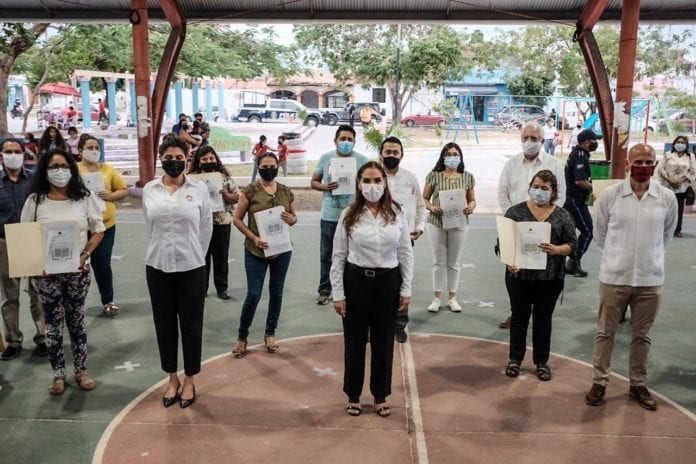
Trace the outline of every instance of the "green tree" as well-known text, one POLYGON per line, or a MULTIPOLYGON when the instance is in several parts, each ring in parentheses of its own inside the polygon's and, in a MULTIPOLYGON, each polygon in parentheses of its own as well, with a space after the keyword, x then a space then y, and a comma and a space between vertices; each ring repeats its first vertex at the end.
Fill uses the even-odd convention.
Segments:
POLYGON ((346 82, 352 80, 361 85, 377 85, 386 87, 394 103, 392 116, 395 124, 400 121, 403 109, 408 103, 413 93, 423 87, 434 88, 440 87, 445 81, 457 78, 471 69, 471 63, 465 59, 465 38, 448 26, 416 25, 401 25, 400 30, 401 43, 399 43, 399 25, 354 25, 336 24, 332 25, 305 25, 295 26, 295 34, 298 47, 316 64, 327 66, 339 81, 346 82), (400 56, 399 71, 397 75, 397 49, 400 56))
POLYGON ((6 110, 7 106, 8 82, 14 64, 17 58, 31 48, 36 42, 39 36, 49 27, 48 23, 25 24, 19 23, 2 23, 0 27, 0 35, 2 38, 0 41, 0 135, 5 137, 9 135, 7 128, 7 114, 6 110))

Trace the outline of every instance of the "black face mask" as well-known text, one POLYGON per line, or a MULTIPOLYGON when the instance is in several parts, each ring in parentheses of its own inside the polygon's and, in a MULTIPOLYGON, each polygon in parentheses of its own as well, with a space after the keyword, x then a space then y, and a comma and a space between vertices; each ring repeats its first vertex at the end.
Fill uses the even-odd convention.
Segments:
POLYGON ((276 177, 278 173, 278 169, 277 167, 275 168, 267 168, 259 169, 258 171, 261 178, 266 181, 269 182, 276 178, 276 177))
POLYGON ((213 172, 217 170, 217 163, 215 162, 211 162, 209 163, 201 163, 200 166, 203 171, 208 172, 213 172))
POLYGON ((162 167, 166 174, 173 178, 176 178, 183 173, 186 163, 184 160, 163 160, 161 163, 162 167))
POLYGON ((396 157, 388 156, 389 157, 384 157, 382 161, 383 165, 388 169, 394 169, 398 167, 400 163, 401 159, 396 157))
POLYGON ((596 140, 592 140, 588 145, 588 150, 589 152, 593 152, 597 150, 598 146, 598 142, 596 140))

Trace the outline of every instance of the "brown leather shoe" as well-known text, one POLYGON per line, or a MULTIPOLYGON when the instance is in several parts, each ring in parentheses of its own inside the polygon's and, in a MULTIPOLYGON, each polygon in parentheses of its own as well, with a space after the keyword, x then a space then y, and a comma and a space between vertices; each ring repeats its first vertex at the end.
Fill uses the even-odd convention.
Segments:
POLYGON ((509 329, 511 325, 511 316, 508 316, 507 318, 499 323, 499 328, 504 329, 509 329))
POLYGON ((629 389, 629 398, 635 401, 642 407, 648 410, 653 411, 657 410, 657 405, 655 401, 652 397, 648 389, 644 386, 631 386, 629 389))
POLYGON ((598 406, 604 403, 604 398, 606 390, 605 386, 595 383, 593 383, 591 390, 586 394, 585 398, 585 402, 589 405, 594 406, 598 406))
POLYGON ((75 374, 75 380, 81 390, 86 391, 90 391, 95 389, 97 385, 95 379, 94 381, 86 371, 83 371, 75 374))

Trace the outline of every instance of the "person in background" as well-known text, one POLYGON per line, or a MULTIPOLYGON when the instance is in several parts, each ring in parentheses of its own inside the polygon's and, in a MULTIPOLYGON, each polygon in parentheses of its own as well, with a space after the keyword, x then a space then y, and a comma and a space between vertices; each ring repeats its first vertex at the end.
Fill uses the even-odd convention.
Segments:
POLYGON ((222 187, 219 193, 222 195, 224 206, 223 210, 213 212, 213 228, 211 240, 205 257, 206 267, 206 295, 208 288, 208 284, 211 268, 213 272, 213 279, 218 298, 225 300, 230 300, 231 296, 228 289, 228 282, 229 266, 228 262, 230 239, 234 208, 239 198, 239 190, 212 146, 207 145, 200 148, 195 154, 189 170, 189 174, 218 173, 222 176, 222 187))
POLYGON ((689 142, 687 137, 683 136, 678 136, 673 140, 671 152, 665 152, 663 159, 658 166, 658 182, 663 186, 673 191, 676 197, 678 206, 678 216, 676 228, 674 233, 675 237, 682 237, 682 222, 687 188, 696 181, 696 157, 688 152, 689 142))
MULTIPOLYGON (((23 334, 20 329, 19 318, 21 278, 9 278, 9 260, 5 237, 5 225, 20 223, 21 206, 25 204, 30 192, 31 180, 31 174, 23 167, 25 147, 19 139, 7 138, 0 145, 2 168, 0 175, 0 294, 1 300, 0 304, 4 328, 6 347, 0 356, 0 360, 7 361, 19 356, 22 350, 23 334)), ((43 316, 43 312, 36 291, 32 286, 28 286, 29 302, 30 311, 36 330, 33 340, 36 345, 35 354, 39 356, 47 356, 47 346, 45 340, 46 329, 43 316)))
POLYGON ((596 241, 601 250, 598 325, 594 343, 592 364, 594 369, 592 387, 585 397, 585 402, 594 407, 604 403, 604 398, 610 377, 612 352, 614 347, 614 338, 622 312, 628 303, 631 308, 631 326, 632 336, 629 359, 629 398, 648 410, 655 410, 658 406, 646 386, 648 357, 651 343, 650 330, 656 318, 661 302, 665 271, 665 251, 672 238, 676 227, 678 206, 674 193, 651 179, 655 169, 656 155, 653 146, 638 143, 629 149, 627 166, 630 176, 622 182, 606 189, 597 202, 595 223, 596 241))
POLYGON ((182 124, 187 123, 188 118, 186 114, 185 113, 181 113, 178 118, 178 122, 172 126, 172 128, 171 132, 178 136, 182 128, 182 124))
POLYGON ((194 136, 190 135, 191 127, 186 121, 181 124, 181 129, 178 135, 180 139, 187 143, 189 147, 188 155, 188 160, 190 160, 194 150, 195 150, 201 145, 202 139, 198 136, 194 136))
POLYGON ((448 306, 452 312, 461 312, 462 308, 456 299, 459 282, 460 268, 460 260, 468 230, 468 225, 463 227, 451 229, 444 229, 442 221, 443 210, 440 206, 440 192, 458 189, 466 191, 466 205, 463 211, 468 224, 468 216, 473 213, 476 206, 475 194, 474 190, 475 182, 474 176, 469 172, 465 170, 462 151, 458 144, 451 142, 444 145, 437 162, 430 173, 426 176, 423 197, 425 201, 425 207, 430 213, 427 219, 427 227, 432 249, 433 262, 432 269, 432 280, 434 297, 427 309, 431 312, 438 312, 440 308, 443 282, 446 277, 448 294, 448 306))
POLYGON ((104 101, 100 98, 98 100, 98 110, 99 112, 98 117, 99 123, 100 123, 105 120, 109 120, 106 111, 106 106, 104 101))
POLYGON ((194 378, 201 368, 202 334, 206 280, 205 254, 211 240, 213 225, 208 189, 202 182, 190 178, 185 175, 189 145, 178 137, 172 136, 163 141, 159 148, 159 155, 164 175, 146 184, 143 190, 143 211, 149 238, 146 259, 146 277, 151 303, 162 370, 169 374, 169 380, 162 399, 163 407, 170 407, 178 401, 181 408, 187 408, 197 400, 194 378), (183 386, 177 374, 178 366, 178 336, 181 335, 184 363, 184 373, 183 386))
POLYGON ((78 147, 79 139, 77 128, 72 126, 68 128, 68 137, 65 142, 69 149, 69 152, 75 157, 77 162, 81 161, 80 160, 80 155, 78 147))
MULTIPOLYGON (((521 137, 521 152, 507 161, 500 175, 498 186, 498 202, 503 214, 513 205, 527 201, 529 184, 536 173, 545 169, 551 171, 557 179, 558 187, 558 199, 556 203, 561 205, 565 203, 566 186, 563 167, 557 159, 542 152, 543 132, 541 126, 533 122, 527 124, 522 128, 521 137)), ((510 329, 511 316, 509 316, 498 324, 501 329, 510 329)))
POLYGON ((349 108, 348 107, 349 123, 350 127, 354 127, 354 121, 356 109, 355 105, 351 101, 349 108))
POLYGON ((386 173, 380 164, 370 160, 358 170, 355 201, 342 211, 335 234, 331 269, 330 274, 334 300, 334 310, 343 318, 345 367, 343 391, 348 397, 347 414, 354 416, 361 414, 362 408, 360 401, 364 380, 366 345, 369 337, 371 356, 370 390, 373 395, 376 413, 384 418, 392 413, 386 399, 391 393, 394 335, 396 310, 407 311, 410 303, 413 268, 413 253, 410 235, 411 231, 399 205, 392 200, 386 178, 386 173))
POLYGON ((119 308, 114 302, 113 274, 111 267, 112 252, 115 240, 116 226, 116 209, 115 202, 122 200, 128 195, 127 185, 119 173, 109 163, 99 163, 101 152, 99 142, 94 136, 81 137, 78 147, 78 152, 82 158, 78 166, 81 175, 98 172, 103 177, 104 190, 94 193, 103 202, 104 208, 102 218, 105 229, 102 240, 97 248, 93 252, 91 258, 92 269, 97 283, 104 312, 108 317, 115 317, 119 312, 119 308))
POLYGON ((24 136, 25 142, 24 141, 25 153, 29 153, 32 159, 36 159, 38 152, 38 144, 33 133, 28 131, 24 136))
MULTIPOLYGON (((400 206, 409 229, 412 246, 423 233, 425 225, 426 213, 425 205, 418 180, 412 172, 399 165, 404 155, 403 145, 397 137, 391 136, 384 139, 380 148, 380 161, 386 173, 388 186, 393 200, 400 206)), ((397 342, 404 343, 408 340, 405 329, 409 321, 408 310, 397 311, 395 330, 395 338, 397 342)))
POLYGON ((210 126, 208 122, 204 121, 203 114, 199 112, 194 114, 194 123, 197 122, 200 124, 200 134, 202 138, 201 146, 205 146, 209 144, 209 139, 211 131, 210 126))
POLYGON ((589 274, 582 268, 581 259, 588 249, 593 237, 593 229, 592 220, 587 203, 592 191, 592 183, 590 163, 590 154, 598 149, 597 135, 591 130, 587 129, 578 134, 578 144, 570 154, 565 167, 566 199, 563 207, 570 213, 579 232, 578 242, 573 254, 568 257, 565 268, 567 274, 583 278, 589 274))
POLYGON ((64 139, 57 128, 53 126, 49 126, 44 131, 39 141, 38 150, 38 156, 40 157, 52 150, 58 149, 70 152, 69 151, 64 139))
POLYGON ((75 272, 51 274, 31 278, 31 283, 37 291, 44 312, 48 356, 55 376, 48 390, 51 395, 59 395, 65 392, 66 370, 63 343, 64 324, 68 326, 75 369, 74 379, 81 390, 88 391, 96 389, 96 383, 87 371, 87 326, 85 318, 85 301, 90 285, 89 258, 102 240, 104 228, 101 209, 95 196, 90 194, 80 179, 76 162, 66 150, 56 149, 46 153, 40 158, 35 171, 32 192, 27 199, 22 210, 21 222, 51 223, 57 221, 74 221, 78 223, 79 261, 79 270, 75 272))
POLYGON ((252 176, 251 177, 251 183, 255 182, 258 170, 258 161, 260 157, 264 154, 269 151, 274 151, 267 144, 267 139, 265 135, 260 135, 259 142, 255 144, 252 150, 252 155, 254 159, 252 176))
POLYGON ((578 143, 578 142, 577 138, 580 132, 582 132, 582 123, 579 119, 571 132, 571 136, 568 143, 568 146, 571 150, 572 151, 578 143))
POLYGON ((234 217, 234 225, 245 237, 245 267, 247 279, 247 294, 242 307, 237 341, 232 353, 235 358, 243 358, 247 352, 247 340, 251 324, 261 297, 266 271, 269 270, 269 302, 264 335, 264 343, 268 353, 277 353, 280 348, 275 337, 279 316, 281 311, 284 285, 292 254, 292 250, 271 256, 266 256, 263 250, 269 246, 260 236, 255 216, 256 213, 281 205, 284 209, 280 218, 291 227, 297 223, 297 217, 293 206, 294 196, 289 188, 275 180, 278 173, 278 160, 273 153, 264 153, 258 160, 258 171, 261 179, 246 187, 239 201, 234 217), (248 224, 243 223, 245 214, 248 218, 248 224))
POLYGON ((546 120, 546 124, 543 128, 544 147, 544 151, 551 156, 554 156, 555 148, 555 138, 559 135, 554 126, 554 120, 551 116, 546 120))
POLYGON ((279 161, 279 164, 282 169, 284 177, 287 177, 287 167, 288 147, 285 142, 286 140, 285 136, 278 136, 277 152, 279 161))
POLYGON ((507 377, 517 377, 526 351, 526 341, 529 322, 532 316, 533 342, 533 361, 536 366, 536 376, 543 381, 551 380, 552 374, 548 363, 549 357, 552 326, 552 317, 558 297, 563 289, 565 256, 569 255, 576 245, 575 226, 570 215, 566 210, 555 205, 558 195, 558 183, 553 173, 548 170, 541 170, 535 174, 529 185, 529 199, 525 202, 514 205, 506 211, 504 216, 516 222, 548 222, 551 226, 551 234, 549 243, 539 243, 539 250, 547 255, 546 268, 542 270, 521 269, 516 267, 506 266, 505 282, 511 305, 512 318, 510 332, 509 360, 505 370, 507 377))
POLYGON ((338 195, 333 195, 331 191, 339 188, 338 179, 331 175, 330 168, 332 159, 354 157, 356 161, 356 171, 367 162, 367 157, 354 151, 356 130, 348 125, 340 125, 335 133, 334 142, 336 149, 321 155, 311 179, 311 188, 323 192, 322 201, 320 227, 321 232, 320 239, 320 277, 316 305, 326 305, 331 297, 331 288, 330 273, 334 236, 341 211, 354 200, 354 194, 338 195))

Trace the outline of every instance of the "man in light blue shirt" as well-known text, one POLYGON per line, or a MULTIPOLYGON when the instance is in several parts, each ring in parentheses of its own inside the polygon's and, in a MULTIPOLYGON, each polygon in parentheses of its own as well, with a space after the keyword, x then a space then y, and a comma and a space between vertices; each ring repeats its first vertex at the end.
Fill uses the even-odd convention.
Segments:
POLYGON ((336 149, 326 153, 321 156, 312 177, 311 184, 312 188, 323 192, 320 227, 321 227, 320 254, 320 280, 318 290, 317 304, 326 305, 331 295, 331 287, 329 275, 332 261, 333 245, 333 239, 341 212, 346 207, 354 200, 354 194, 340 195, 334 195, 332 191, 339 187, 338 179, 331 179, 331 159, 352 157, 356 159, 356 174, 358 169, 368 161, 367 157, 354 151, 356 132, 350 125, 340 125, 337 130, 334 140, 336 149))

